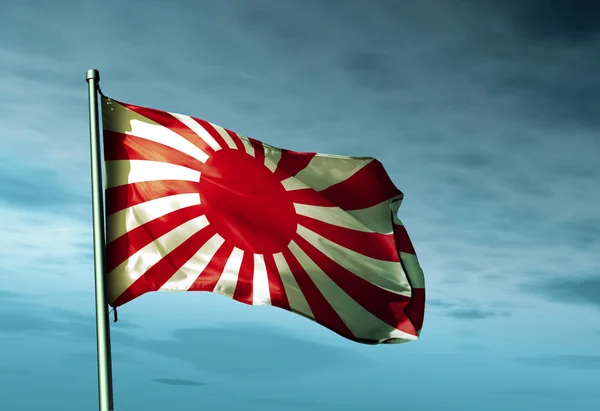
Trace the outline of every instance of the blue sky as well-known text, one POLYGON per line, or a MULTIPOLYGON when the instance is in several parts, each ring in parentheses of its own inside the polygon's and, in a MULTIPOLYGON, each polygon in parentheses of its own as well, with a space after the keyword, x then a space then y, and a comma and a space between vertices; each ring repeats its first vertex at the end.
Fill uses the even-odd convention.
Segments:
POLYGON ((352 0, 66 1, 41 2, 0 0, 0 388, 0 410, 62 409, 66 411, 96 408, 96 382, 86 69, 99 68, 103 92, 119 101, 197 116, 273 145, 295 150, 378 157, 406 197, 399 213, 411 236, 426 276, 428 299, 422 339, 405 345, 365 346, 347 341, 310 321, 275 308, 247 306, 210 293, 149 293, 119 309, 119 322, 113 325, 115 410, 239 410, 441 410, 588 410, 600 408, 600 184, 600 99, 600 9, 587 0, 484 0, 356 1, 352 0))

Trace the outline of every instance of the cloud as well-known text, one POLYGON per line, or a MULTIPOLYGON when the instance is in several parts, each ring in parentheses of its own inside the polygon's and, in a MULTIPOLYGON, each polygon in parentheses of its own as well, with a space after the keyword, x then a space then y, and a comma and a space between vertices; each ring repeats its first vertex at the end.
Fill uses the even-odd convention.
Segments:
POLYGON ((353 367, 368 364, 367 359, 350 350, 325 345, 297 338, 283 333, 275 328, 259 324, 245 324, 229 323, 222 326, 190 329, 180 329, 172 333, 173 340, 147 340, 136 342, 136 347, 151 352, 190 363, 199 369, 217 374, 237 376, 269 377, 291 373, 296 375, 335 368, 353 367))
POLYGON ((476 308, 463 308, 461 309, 454 309, 446 312, 445 315, 451 317, 461 320, 478 320, 490 318, 490 317, 505 316, 510 315, 504 311, 489 311, 476 308))
POLYGON ((206 383, 203 383, 195 381, 183 379, 163 378, 157 378, 152 380, 156 382, 167 385, 176 386, 177 386, 199 387, 207 385, 206 383))
POLYGON ((246 408, 250 404, 256 404, 257 408, 269 410, 284 410, 295 411, 316 410, 339 411, 357 411, 373 408, 385 408, 385 405, 380 405, 377 400, 371 399, 368 404, 362 402, 358 403, 344 402, 340 401, 338 402, 313 400, 301 398, 297 395, 293 398, 278 398, 274 395, 261 397, 240 397, 238 408, 246 408))
POLYGON ((44 208, 28 208, 15 206, 0 206, 0 224, 2 231, 0 238, 0 259, 2 266, 0 277, 11 278, 10 282, 5 282, 6 286, 16 289, 39 292, 51 282, 53 289, 60 290, 62 286, 66 291, 82 285, 88 286, 87 280, 91 278, 81 274, 90 272, 92 261, 92 250, 91 215, 87 222, 75 213, 70 216, 67 209, 51 211, 44 208), (32 279, 35 274, 36 278, 32 287, 32 279), (56 279, 61 276, 63 280, 56 279))
POLYGON ((585 305, 589 305, 600 309, 600 273, 596 276, 573 276, 573 275, 540 280, 523 285, 523 289, 530 293, 537 295, 551 301, 561 303, 568 303, 585 305))
POLYGON ((23 295, 21 294, 6 290, 0 289, 0 301, 13 300, 17 300, 23 297, 23 295))
POLYGON ((433 298, 427 298, 426 303, 427 307, 442 308, 450 308, 455 306, 455 304, 444 300, 433 298))
MULTIPOLYGON (((0 34, 15 40, 0 56, 8 65, 1 81, 0 121, 6 126, 0 146, 5 159, 29 159, 27 163, 11 162, 2 173, 0 224, 3 228, 0 250, 4 278, 11 277, 11 287, 24 289, 36 278, 31 288, 43 294, 91 289, 91 235, 88 205, 82 204, 89 192, 89 165, 85 69, 94 65, 101 70, 103 90, 110 96, 137 104, 192 114, 277 145, 302 150, 379 156, 406 197, 400 210, 421 260, 432 295, 471 295, 481 304, 436 305, 444 315, 470 321, 504 314, 484 302, 511 299, 511 308, 523 304, 521 297, 506 291, 517 282, 555 277, 567 272, 593 272, 600 249, 594 234, 599 201, 596 132, 599 119, 597 51, 592 43, 576 43, 568 39, 595 37, 593 26, 580 16, 572 18, 553 0, 542 11, 551 17, 544 23, 533 18, 543 12, 526 2, 434 1, 413 2, 379 1, 374 3, 306 1, 300 9, 284 2, 216 3, 210 5, 153 3, 152 9, 139 2, 123 4, 111 0, 93 8, 85 2, 65 2, 58 8, 11 4, 3 10, 0 34), (39 205, 37 209, 20 209, 26 203, 39 205), (87 26, 108 28, 94 33, 87 26), (161 25, 150 25, 159 14, 161 25), (75 33, 87 33, 84 43, 75 33), (76 206, 61 208, 76 199, 76 206)), ((250 371, 260 355, 242 355, 248 342, 251 353, 268 355, 257 346, 260 336, 234 325, 216 329, 180 330, 171 342, 153 341, 141 343, 149 351, 217 370, 217 345, 223 341, 238 363, 225 359, 224 372, 250 371)), ((264 336, 296 348, 311 359, 291 358, 273 349, 272 357, 283 364, 291 363, 309 371, 346 364, 361 360, 353 355, 266 332, 264 336)), ((67 331, 93 336, 93 325, 67 331)), ((41 319, 34 317, 21 320, 31 328, 41 319)), ((573 290, 572 298, 594 304, 573 290)), ((541 286, 547 296, 555 292, 541 286)))
POLYGON ((561 402, 574 403, 572 402, 597 400, 600 396, 597 392, 578 388, 559 386, 520 386, 516 387, 508 387, 495 390, 490 393, 504 397, 504 396, 531 398, 544 401, 561 402))
MULTIPOLYGON (((142 338, 132 333, 136 325, 122 320, 111 324, 111 339, 113 343, 113 359, 117 362, 141 362, 140 352, 149 352, 188 363, 200 370, 216 374, 232 376, 252 376, 257 378, 291 374, 297 375, 337 368, 364 366, 369 364, 368 359, 351 350, 329 346, 291 336, 275 328, 263 324, 229 323, 216 327, 175 330, 169 339, 142 338)), ((58 339, 67 344, 77 343, 77 349, 70 349, 64 355, 67 362, 74 363, 95 361, 95 316, 91 313, 81 313, 36 303, 25 297, 17 302, 17 293, 0 293, 9 297, 0 303, 0 335, 32 335, 58 339), (81 349, 82 340, 87 348, 81 349)))
POLYGON ((482 344, 472 343, 462 343, 457 345, 457 347, 461 350, 471 353, 478 352, 483 352, 488 350, 488 347, 482 344))
POLYGON ((384 53, 370 50, 354 51, 345 53, 340 56, 340 66, 351 75, 354 80, 359 86, 374 90, 388 91, 399 87, 403 84, 402 79, 395 67, 393 60, 390 56, 384 53))
POLYGON ((552 355, 533 357, 524 357, 516 359, 519 363, 530 366, 546 368, 560 368, 584 371, 600 371, 600 355, 591 355, 575 354, 573 355, 552 355))
MULTIPOLYGON (((80 312, 45 304, 33 296, 26 294, 0 290, 0 333, 9 334, 42 334, 46 336, 53 336, 58 338, 81 339, 95 341, 95 315, 91 312, 80 312)), ((123 334, 122 330, 136 329, 136 325, 126 320, 119 320, 118 324, 113 322, 111 328, 116 338, 127 338, 127 334, 123 334)))
POLYGON ((517 0, 510 0, 502 3, 500 8, 495 2, 496 10, 504 11, 519 34, 526 38, 551 41, 556 40, 561 40, 576 43, 586 42, 600 36, 600 5, 592 0, 536 0, 524 2, 517 0))
POLYGON ((3 182, 0 186, 0 201, 10 206, 22 209, 42 209, 48 212, 57 212, 64 211, 67 206, 78 204, 88 208, 85 200, 90 201, 88 198, 71 189, 62 181, 60 176, 55 169, 49 169, 33 166, 27 167, 21 162, 16 162, 10 159, 0 159, 0 178, 3 182))
POLYGON ((433 298, 426 301, 427 307, 430 307, 439 315, 450 317, 460 320, 480 320, 495 317, 505 317, 511 315, 508 311, 498 308, 506 306, 506 303, 487 303, 485 309, 483 305, 472 300, 464 300, 459 302, 433 298))

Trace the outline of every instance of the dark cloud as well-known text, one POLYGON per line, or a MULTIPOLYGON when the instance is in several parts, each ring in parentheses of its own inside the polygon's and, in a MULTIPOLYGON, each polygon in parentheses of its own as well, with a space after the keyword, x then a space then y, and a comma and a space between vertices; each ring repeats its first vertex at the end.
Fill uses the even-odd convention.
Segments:
POLYGON ((363 51, 354 51, 343 54, 340 59, 342 69, 349 72, 358 85, 370 89, 381 91, 387 91, 395 89, 401 86, 402 73, 395 68, 392 58, 386 53, 368 50, 363 51))
POLYGON ((235 14, 238 21, 239 27, 260 34, 270 45, 279 46, 277 50, 286 53, 296 53, 306 51, 312 42, 316 41, 315 32, 310 27, 310 15, 307 15, 304 7, 300 9, 285 5, 285 2, 256 1, 251 3, 240 3, 235 9, 235 14))
MULTIPOLYGON (((448 38, 461 39, 445 49, 452 50, 452 54, 440 51, 440 65, 431 71, 439 71, 442 78, 464 84, 464 93, 474 92, 478 88, 486 94, 486 108, 495 110, 503 119, 519 119, 519 123, 510 128, 520 128, 517 135, 521 137, 532 130, 530 126, 549 127, 564 130, 594 130, 600 123, 600 79, 594 73, 600 71, 600 3, 595 0, 509 0, 505 1, 485 0, 458 0, 446 3, 446 10, 459 10, 447 15, 458 17, 453 23, 450 18, 445 23, 453 28, 448 38)), ((495 135, 503 127, 499 123, 495 135)))
POLYGON ((455 306, 455 304, 444 300, 432 298, 426 300, 426 303, 428 307, 442 308, 450 308, 455 306))
POLYGON ((219 374, 260 377, 267 376, 307 373, 335 368, 351 367, 368 364, 367 359, 350 350, 325 345, 297 338, 283 333, 274 328, 259 324, 234 324, 215 327, 176 330, 172 335, 175 341, 147 340, 134 343, 137 348, 190 363, 199 369, 219 374))
POLYGON ((465 151, 465 152, 458 153, 451 157, 452 163, 460 167, 467 169, 484 169, 491 165, 493 161, 493 157, 489 155, 481 153, 475 152, 469 152, 465 151))
MULTIPOLYGON (((111 323, 111 337, 115 361, 131 361, 124 350, 129 349, 141 350, 190 363, 199 369, 220 374, 249 376, 267 376, 305 373, 343 367, 351 367, 369 364, 368 360, 353 351, 338 347, 333 347, 293 337, 275 329, 261 324, 226 324, 220 327, 213 327, 177 330, 172 334, 173 340, 160 340, 139 338, 130 332, 136 325, 120 320, 116 323, 111 323)), ((79 345, 83 340, 90 351, 69 353, 70 361, 96 361, 93 349, 95 342, 95 316, 91 313, 82 313, 25 302, 12 302, 8 300, 0 306, 0 334, 25 334, 73 340, 77 340, 79 345)))
POLYGON ((152 380, 156 382, 167 385, 176 386, 201 387, 207 385, 208 384, 200 382, 184 379, 162 378, 157 378, 152 380))
MULTIPOLYGON (((9 293, 10 299, 6 299, 0 292, 0 334, 41 334, 48 336, 81 340, 87 340, 92 344, 95 340, 96 325, 94 313, 89 310, 85 312, 78 312, 66 309, 39 304, 30 296, 13 293, 9 293)), ((130 337, 122 331, 136 329, 136 324, 120 319, 118 323, 111 323, 111 332, 116 340, 126 340, 130 337)))
POLYGON ((530 293, 535 294, 551 301, 561 303, 568 303, 590 305, 600 309, 600 273, 596 276, 579 277, 575 276, 556 277, 549 279, 545 279, 524 284, 523 289, 530 293))
POLYGON ((564 222, 557 228, 560 229, 563 234, 563 239, 568 240, 571 244, 583 247, 593 247, 600 244, 600 217, 588 218, 590 217, 583 217, 564 222))
POLYGON ((510 313, 504 310, 495 309, 506 305, 504 304, 488 304, 489 308, 482 308, 479 304, 469 301, 456 302, 438 299, 428 299, 426 303, 428 307, 432 308, 441 315, 461 320, 480 320, 492 317, 505 317, 510 315, 510 313))
POLYGON ((600 36, 600 3, 595 0, 508 0, 501 2, 493 2, 494 9, 503 11, 515 29, 517 33, 528 38, 543 39, 548 41, 559 40, 574 42, 583 42, 592 40, 600 36))
POLYGON ((530 366, 546 368, 560 368, 587 371, 600 371, 600 355, 583 355, 575 354, 573 355, 553 355, 534 357, 524 357, 516 359, 519 363, 530 366))
POLYGON ((485 310, 477 308, 462 308, 458 309, 453 309, 448 311, 443 314, 460 320, 480 320, 499 316, 504 317, 510 315, 504 311, 493 311, 485 310))

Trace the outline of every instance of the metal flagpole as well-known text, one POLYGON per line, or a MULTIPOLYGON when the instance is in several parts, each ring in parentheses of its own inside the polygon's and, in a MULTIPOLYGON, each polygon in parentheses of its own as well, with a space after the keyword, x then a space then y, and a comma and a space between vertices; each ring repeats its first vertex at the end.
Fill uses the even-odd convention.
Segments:
POLYGON ((113 411, 112 373, 108 308, 105 291, 105 253, 104 214, 100 148, 98 102, 97 95, 100 78, 98 70, 91 69, 86 72, 86 80, 88 84, 89 104, 91 172, 92 190, 93 232, 95 289, 97 352, 99 411, 113 411))

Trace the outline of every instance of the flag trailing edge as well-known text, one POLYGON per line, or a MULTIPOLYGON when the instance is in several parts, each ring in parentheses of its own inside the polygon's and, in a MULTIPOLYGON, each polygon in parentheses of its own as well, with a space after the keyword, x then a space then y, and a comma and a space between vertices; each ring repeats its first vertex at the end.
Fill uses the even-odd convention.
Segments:
POLYGON ((349 157, 312 153, 303 153, 277 148, 194 117, 127 104, 101 96, 105 169, 107 294, 110 305, 116 308, 150 291, 210 291, 252 305, 272 305, 304 316, 351 340, 368 344, 408 342, 418 338, 423 322, 425 299, 424 277, 409 237, 397 214, 403 195, 394 185, 380 162, 371 157, 349 157))

